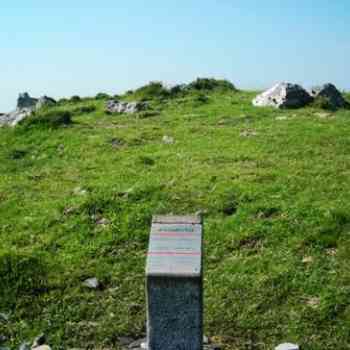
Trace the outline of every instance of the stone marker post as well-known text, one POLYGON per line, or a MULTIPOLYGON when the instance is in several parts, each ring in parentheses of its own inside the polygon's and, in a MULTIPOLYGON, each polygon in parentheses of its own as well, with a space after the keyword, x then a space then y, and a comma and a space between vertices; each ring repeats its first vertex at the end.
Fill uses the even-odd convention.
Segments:
POLYGON ((200 217, 194 216, 154 216, 152 225, 146 266, 147 310, 147 344, 148 350, 203 350, 203 302, 202 279, 202 221, 200 217))

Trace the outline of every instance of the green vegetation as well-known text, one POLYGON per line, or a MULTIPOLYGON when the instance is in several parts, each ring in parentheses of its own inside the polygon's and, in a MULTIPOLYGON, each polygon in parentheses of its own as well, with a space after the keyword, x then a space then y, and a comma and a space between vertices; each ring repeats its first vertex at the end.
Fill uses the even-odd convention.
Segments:
POLYGON ((34 113, 29 117, 23 120, 21 127, 25 129, 30 129, 34 127, 41 127, 56 128, 61 126, 65 126, 69 125, 72 121, 72 114, 69 110, 54 108, 45 108, 45 109, 38 111, 34 113))
POLYGON ((13 348, 44 331, 54 349, 83 348, 119 348, 118 339, 123 336, 140 337, 145 334, 145 309, 144 268, 152 214, 203 212, 205 217, 205 333, 229 349, 271 349, 280 342, 289 341, 301 344, 304 350, 346 349, 349 343, 350 311, 350 111, 326 112, 314 107, 290 111, 253 107, 250 102, 256 93, 224 89, 204 88, 188 90, 175 96, 164 95, 159 85, 133 92, 120 98, 150 99, 152 115, 108 115, 104 113, 105 100, 95 99, 65 101, 29 120, 30 130, 24 127, 0 129, 0 312, 9 316, 7 321, 0 319, 0 333, 8 338, 6 345, 13 348), (61 120, 67 112, 74 121, 66 128, 50 126, 54 114, 61 120), (101 281, 101 289, 88 290, 81 282, 94 275, 101 281), (163 144, 164 134, 174 138, 174 144, 163 144), (42 119, 51 127, 41 127, 42 123, 42 119))

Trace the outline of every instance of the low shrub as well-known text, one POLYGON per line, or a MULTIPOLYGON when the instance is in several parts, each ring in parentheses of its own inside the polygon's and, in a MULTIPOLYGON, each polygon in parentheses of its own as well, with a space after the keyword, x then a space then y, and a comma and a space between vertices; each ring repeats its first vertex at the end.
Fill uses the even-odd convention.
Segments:
POLYGON ((100 100, 106 100, 111 98, 108 94, 104 93, 100 92, 102 93, 98 93, 95 98, 95 99, 100 100))
POLYGON ((70 102, 75 103, 79 102, 81 101, 81 97, 77 95, 75 95, 70 98, 70 102))
POLYGON ((165 88, 161 82, 150 82, 150 83, 146 85, 135 90, 134 94, 137 99, 144 100, 151 100, 157 98, 161 98, 159 99, 165 98, 169 96, 169 91, 166 87, 165 88))
POLYGON ((61 126, 66 126, 72 123, 72 116, 71 112, 64 110, 56 110, 50 109, 52 110, 44 110, 33 113, 32 115, 22 121, 21 125, 25 128, 29 128, 35 126, 45 127, 52 128, 57 128, 61 126))
POLYGON ((73 112, 75 115, 88 114, 93 112, 96 111, 96 106, 92 105, 84 105, 86 106, 82 106, 74 108, 73 112))
POLYGON ((212 78, 197 78, 197 79, 188 85, 187 88, 191 90, 200 90, 200 91, 204 90, 208 91, 213 90, 230 90, 235 91, 236 89, 234 85, 230 82, 227 80, 219 80, 212 78))

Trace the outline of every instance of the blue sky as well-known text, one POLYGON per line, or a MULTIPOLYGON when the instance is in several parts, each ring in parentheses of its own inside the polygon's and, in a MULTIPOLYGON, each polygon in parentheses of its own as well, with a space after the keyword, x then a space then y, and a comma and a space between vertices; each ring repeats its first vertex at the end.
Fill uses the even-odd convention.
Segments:
POLYGON ((77 94, 83 96, 94 95, 98 92, 116 93, 139 86, 152 80, 159 80, 171 83, 191 81, 199 76, 227 78, 240 88, 257 89, 268 87, 277 81, 289 81, 309 86, 326 82, 332 82, 342 89, 350 89, 349 59, 350 55, 350 0, 283 0, 178 0, 174 1, 158 0, 99 0, 61 0, 57 1, 39 0, 3 0, 0 5, 0 112, 11 110, 15 105, 18 93, 28 91, 33 97, 45 94, 57 98, 77 94))

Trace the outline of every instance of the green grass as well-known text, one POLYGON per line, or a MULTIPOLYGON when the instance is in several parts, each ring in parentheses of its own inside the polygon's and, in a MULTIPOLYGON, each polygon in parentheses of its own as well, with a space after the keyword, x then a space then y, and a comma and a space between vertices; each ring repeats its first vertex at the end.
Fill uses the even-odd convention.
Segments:
POLYGON ((144 266, 152 214, 204 212, 205 221, 205 333, 224 345, 226 349, 269 349, 283 341, 297 342, 307 350, 348 349, 350 341, 350 110, 328 113, 314 108, 286 111, 252 107, 250 102, 256 93, 228 91, 202 91, 151 102, 153 113, 137 116, 105 115, 103 99, 75 99, 61 103, 59 109, 71 112, 73 123, 63 127, 49 128, 21 126, 15 129, 1 128, 0 134, 0 312, 10 315, 8 323, 0 322, 0 333, 8 337, 7 346, 14 347, 42 332, 46 333, 53 348, 118 348, 118 338, 122 336, 140 337, 145 334, 145 309, 144 266), (99 278, 103 287, 95 292, 84 288, 81 281, 94 276, 99 278), (174 137, 175 144, 162 144, 163 135, 174 137), (102 217, 109 220, 107 225, 97 224, 102 217))

